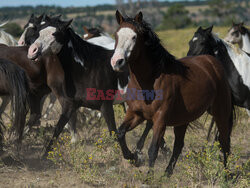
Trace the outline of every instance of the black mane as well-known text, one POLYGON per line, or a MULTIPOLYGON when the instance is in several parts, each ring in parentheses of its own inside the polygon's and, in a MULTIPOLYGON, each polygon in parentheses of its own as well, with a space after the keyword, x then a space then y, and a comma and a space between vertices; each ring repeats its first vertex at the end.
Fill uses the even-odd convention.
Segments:
POLYGON ((134 20, 134 19, 127 17, 126 17, 124 21, 131 24, 136 28, 137 32, 143 36, 145 40, 145 45, 147 46, 153 57, 152 58, 154 63, 157 70, 155 71, 161 71, 165 73, 173 72, 179 74, 185 74, 187 67, 185 66, 179 61, 163 47, 159 38, 157 34, 151 29, 150 24, 143 20, 143 21, 139 23, 134 20))
POLYGON ((100 46, 95 45, 88 42, 84 40, 78 35, 70 28, 68 28, 67 31, 69 38, 68 45, 71 45, 69 44, 71 41, 72 45, 70 46, 72 49, 72 54, 76 62, 80 63, 84 68, 87 68, 92 64, 96 62, 96 58, 99 58, 95 55, 98 54, 99 57, 106 56, 106 53, 104 52, 110 51, 100 46), (85 63, 87 62, 88 64, 85 63))

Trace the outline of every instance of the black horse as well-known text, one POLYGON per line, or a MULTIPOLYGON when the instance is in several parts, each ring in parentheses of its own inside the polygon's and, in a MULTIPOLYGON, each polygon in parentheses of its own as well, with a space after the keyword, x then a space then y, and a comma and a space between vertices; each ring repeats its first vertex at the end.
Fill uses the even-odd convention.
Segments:
MULTIPOLYGON (((210 28, 203 29, 199 27, 192 38, 189 43, 189 47, 188 56, 193 56, 197 55, 208 54, 213 56, 217 58, 222 64, 224 68, 226 75, 228 81, 231 89, 233 100, 233 104, 250 110, 250 77, 249 73, 250 71, 249 67, 250 63, 250 58, 247 53, 231 45, 223 40, 219 38, 214 34, 212 32, 213 26, 209 27, 210 28)), ((208 133, 208 139, 210 134, 213 123, 213 119, 208 133)))

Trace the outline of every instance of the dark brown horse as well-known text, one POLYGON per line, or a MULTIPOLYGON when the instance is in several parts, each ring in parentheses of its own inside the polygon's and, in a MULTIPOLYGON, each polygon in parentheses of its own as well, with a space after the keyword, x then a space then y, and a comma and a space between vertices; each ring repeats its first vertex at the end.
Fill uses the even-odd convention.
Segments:
MULTIPOLYGON (((14 118, 12 128, 12 130, 15 130, 15 133, 19 133, 22 132, 25 124, 25 119, 27 111, 26 106, 27 98, 29 91, 28 80, 24 70, 12 62, 5 59, 0 58, 0 96, 9 96, 12 102, 11 108, 14 113, 14 118)), ((3 133, 1 129, 2 124, 1 120, 0 127, 0 154, 1 152, 3 147, 2 143, 3 137, 3 133)), ((17 143, 20 143, 21 139, 21 135, 19 134, 19 138, 16 139, 17 143)))
POLYGON ((30 127, 34 125, 37 120, 41 117, 41 109, 40 105, 43 97, 52 91, 60 100, 62 96, 67 98, 63 93, 65 84, 64 81, 64 72, 62 67, 56 55, 44 56, 35 63, 27 58, 28 47, 24 46, 25 47, 9 47, 5 45, 0 45, 0 58, 4 58, 11 61, 24 69, 29 79, 29 83, 30 91, 28 99, 30 107, 30 118, 28 124, 30 127))
POLYGON ((122 71, 124 66, 128 65, 130 72, 130 80, 128 88, 136 91, 137 95, 127 101, 129 107, 124 120, 118 131, 118 138, 124 157, 131 160, 137 160, 138 157, 129 150, 126 143, 125 136, 126 132, 132 130, 144 120, 149 120, 153 121, 153 138, 148 152, 150 172, 153 172, 154 164, 158 153, 160 142, 164 135, 166 126, 174 126, 175 139, 173 153, 166 171, 166 175, 171 175, 175 165, 184 145, 184 137, 188 124, 198 118, 207 110, 214 118, 220 134, 219 139, 224 156, 224 164, 226 167, 227 156, 230 151, 230 136, 233 124, 233 109, 231 103, 231 96, 228 84, 224 74, 223 67, 214 57, 207 55, 192 57, 187 57, 177 60, 165 50, 156 34, 151 29, 149 25, 143 20, 143 16, 141 12, 133 18, 124 18, 117 10, 116 17, 119 25, 120 25, 116 33, 116 48, 110 63, 115 71, 122 71), (146 96, 150 91, 151 97, 146 96))

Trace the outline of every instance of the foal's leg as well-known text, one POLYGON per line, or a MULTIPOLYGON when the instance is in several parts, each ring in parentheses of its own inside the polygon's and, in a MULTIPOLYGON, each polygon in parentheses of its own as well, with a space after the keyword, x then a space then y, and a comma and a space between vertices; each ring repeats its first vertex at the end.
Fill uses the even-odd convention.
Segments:
POLYGON ((118 140, 122 150, 123 155, 125 159, 136 160, 137 160, 137 158, 135 154, 131 154, 133 153, 128 149, 125 138, 126 132, 131 130, 135 128, 138 125, 144 121, 144 119, 140 116, 136 114, 129 110, 129 107, 128 109, 125 118, 123 122, 119 128, 118 131, 118 140))
POLYGON ((173 173, 173 170, 176 164, 178 158, 181 152, 184 145, 184 139, 187 127, 187 125, 184 125, 175 127, 174 128, 175 139, 173 152, 169 163, 165 171, 165 176, 166 174, 169 178, 173 173))

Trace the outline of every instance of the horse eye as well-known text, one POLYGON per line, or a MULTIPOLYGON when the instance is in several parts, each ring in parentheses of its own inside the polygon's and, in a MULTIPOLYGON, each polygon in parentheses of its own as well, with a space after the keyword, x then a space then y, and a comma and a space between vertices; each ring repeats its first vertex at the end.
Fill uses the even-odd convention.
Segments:
POLYGON ((136 40, 136 36, 134 36, 133 35, 132 40, 136 40))

